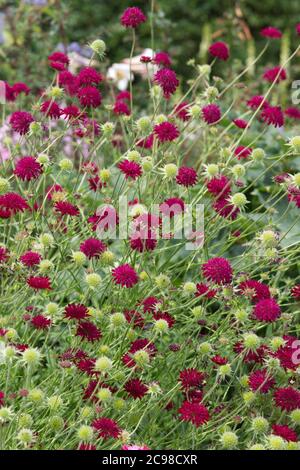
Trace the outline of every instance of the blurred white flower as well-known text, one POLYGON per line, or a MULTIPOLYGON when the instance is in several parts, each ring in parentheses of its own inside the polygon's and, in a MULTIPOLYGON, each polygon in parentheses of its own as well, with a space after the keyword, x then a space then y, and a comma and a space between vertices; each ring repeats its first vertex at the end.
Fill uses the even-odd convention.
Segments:
MULTIPOLYGON (((127 89, 129 81, 130 81, 130 68, 129 64, 121 63, 114 63, 108 70, 107 74, 107 78, 111 80, 115 83, 116 83, 117 87, 120 91, 123 91, 127 89)), ((131 72, 131 79, 134 80, 134 76, 131 72)))

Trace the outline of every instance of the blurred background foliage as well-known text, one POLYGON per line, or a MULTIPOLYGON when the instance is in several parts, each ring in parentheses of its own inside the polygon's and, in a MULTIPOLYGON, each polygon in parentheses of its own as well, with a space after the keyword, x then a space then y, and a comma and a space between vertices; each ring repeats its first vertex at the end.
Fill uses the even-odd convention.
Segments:
MULTIPOLYGON (((259 36, 259 30, 265 26, 272 25, 281 29, 285 35, 281 42, 275 41, 264 60, 264 65, 281 63, 298 42, 295 33, 295 24, 300 21, 300 0, 241 0, 237 1, 221 0, 82 0, 0 0, 0 56, 1 60, 0 77, 11 82, 21 80, 40 87, 48 80, 47 74, 51 73, 47 66, 47 56, 59 46, 69 51, 74 50, 83 55, 87 52, 84 47, 91 41, 101 36, 107 43, 109 63, 119 62, 130 54, 131 36, 119 23, 119 18, 123 10, 129 6, 140 6, 149 18, 153 18, 155 34, 151 45, 151 20, 141 27, 138 36, 137 52, 141 52, 144 48, 154 46, 154 50, 164 50, 169 52, 173 60, 173 65, 179 75, 188 78, 193 70, 187 65, 188 59, 195 58, 199 64, 207 62, 207 46, 214 40, 222 39, 229 43, 235 59, 232 65, 234 74, 239 70, 239 66, 251 61, 257 52, 261 50, 266 40, 259 36)), ((251 69, 249 74, 255 77, 255 70, 251 69)))

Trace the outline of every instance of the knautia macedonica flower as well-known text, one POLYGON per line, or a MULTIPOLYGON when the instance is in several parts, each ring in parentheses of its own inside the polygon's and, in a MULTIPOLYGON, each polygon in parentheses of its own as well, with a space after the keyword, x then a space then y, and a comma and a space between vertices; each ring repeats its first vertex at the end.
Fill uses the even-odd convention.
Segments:
POLYGON ((146 17, 140 8, 136 7, 128 7, 123 13, 120 20, 122 25, 126 27, 127 28, 137 28, 138 26, 146 21, 146 17))

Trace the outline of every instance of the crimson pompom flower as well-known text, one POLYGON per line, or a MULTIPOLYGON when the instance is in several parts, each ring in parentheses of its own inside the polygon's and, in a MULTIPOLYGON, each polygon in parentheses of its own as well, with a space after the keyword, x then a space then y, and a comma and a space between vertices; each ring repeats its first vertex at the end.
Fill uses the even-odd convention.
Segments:
POLYGON ((13 130, 21 135, 27 134, 30 128, 30 124, 35 121, 34 120, 33 116, 29 113, 24 111, 17 111, 13 113, 12 114, 10 118, 10 124, 13 130))
POLYGON ((202 283, 197 283, 196 286, 197 290, 195 294, 196 297, 205 297, 206 299, 210 299, 216 296, 217 291, 213 289, 210 289, 206 284, 202 283))
POLYGON ((231 185, 230 181, 226 176, 222 175, 214 177, 213 178, 208 181, 207 181, 206 185, 208 192, 219 198, 220 197, 225 198, 231 191, 231 185))
POLYGON ((68 65, 69 63, 69 59, 67 55, 59 51, 56 51, 52 53, 52 54, 48 56, 48 60, 51 62, 60 62, 61 64, 68 65))
POLYGON ((160 142, 169 142, 173 141, 178 138, 179 134, 180 134, 178 129, 176 125, 170 122, 166 121, 163 122, 154 126, 154 132, 160 142))
POLYGON ((207 409, 203 404, 194 402, 184 401, 178 411, 181 420, 184 421, 190 422, 197 427, 201 426, 209 421, 210 417, 209 413, 207 409))
POLYGON ((103 417, 104 418, 99 418, 94 420, 92 423, 93 428, 98 432, 98 436, 100 439, 100 437, 104 439, 113 438, 117 439, 119 436, 121 432, 121 430, 118 425, 115 421, 109 418, 103 417))
POLYGON ((221 111, 218 105, 214 104, 209 104, 203 107, 202 108, 202 114, 204 121, 208 124, 213 124, 217 122, 221 119, 221 111))
POLYGON ((14 174, 23 180, 30 181, 30 180, 38 178, 42 172, 42 168, 40 164, 36 159, 35 157, 31 156, 26 156, 18 160, 14 172, 14 174))
POLYGON ((133 234, 133 238, 130 239, 130 245, 132 249, 137 251, 141 253, 145 251, 152 251, 156 248, 157 244, 157 240, 155 238, 154 234, 151 234, 151 231, 149 231, 149 238, 144 238, 146 237, 140 235, 136 236, 137 235, 133 234))
POLYGON ((284 112, 284 114, 290 118, 299 120, 300 118, 300 109, 295 107, 288 107, 284 112))
POLYGON ((280 307, 276 301, 276 300, 272 298, 267 298, 269 299, 263 299, 258 302, 253 309, 253 315, 257 320, 267 322, 273 322, 277 320, 281 315, 281 311, 280 307))
POLYGON ((235 220, 240 211, 240 209, 235 206, 227 199, 220 197, 213 203, 213 209, 217 212, 219 216, 233 220, 235 220))
POLYGON ((257 302, 264 299, 268 299, 272 296, 271 295, 269 287, 265 284, 261 282, 252 279, 248 279, 248 280, 241 282, 238 287, 241 293, 247 297, 250 297, 252 301, 257 302))
POLYGON ((242 159, 247 158, 251 155, 252 152, 252 148, 247 147, 240 145, 235 149, 234 153, 238 160, 242 159))
POLYGON ((58 82, 61 87, 63 87, 66 92, 71 96, 77 95, 76 94, 78 90, 78 85, 76 77, 73 74, 67 70, 62 70, 58 75, 58 82))
POLYGON ((178 171, 178 173, 176 177, 176 182, 180 185, 187 187, 195 185, 197 181, 197 174, 194 168, 184 167, 180 167, 178 171))
POLYGON ((87 67, 82 68, 77 76, 77 82, 79 86, 85 86, 89 85, 98 84, 102 81, 103 81, 103 76, 96 70, 92 67, 87 66, 89 67, 87 67))
POLYGON ((40 111, 48 117, 55 119, 57 119, 59 118, 61 114, 61 110, 59 106, 56 102, 47 100, 49 101, 47 101, 43 102, 40 107, 40 111))
POLYGON ((296 300, 300 300, 300 284, 298 284, 294 286, 291 290, 291 294, 296 300))
POLYGON ((288 387, 284 388, 278 388, 274 393, 274 400, 277 407, 281 408, 281 410, 290 412, 298 408, 300 408, 300 392, 292 387, 288 387))
POLYGON ((176 90, 179 85, 179 82, 176 76, 176 74, 173 70, 168 68, 164 68, 164 69, 159 70, 155 73, 154 78, 154 82, 156 83, 162 88, 165 99, 169 99, 171 95, 175 93, 176 90))
POLYGON ((228 60, 229 56, 229 49, 228 45, 225 42, 219 41, 214 43, 209 47, 209 53, 213 56, 218 58, 224 61, 228 60))
POLYGON ((264 108, 261 114, 261 119, 266 123, 269 125, 273 125, 275 127, 282 127, 284 124, 284 116, 283 114, 280 106, 269 106, 264 108))
POLYGON ((28 267, 31 267, 39 264, 42 258, 40 254, 36 252, 30 251, 27 252, 20 256, 20 260, 22 264, 28 267))
POLYGON ((190 118, 191 117, 189 113, 190 106, 188 102, 184 101, 183 102, 178 104, 175 108, 174 110, 174 114, 181 120, 184 122, 188 121, 190 118))
POLYGON ((300 37, 300 23, 296 25, 296 31, 297 35, 299 35, 300 37))
POLYGON ((69 319, 81 320, 82 319, 86 318, 88 315, 88 308, 82 304, 70 304, 65 307, 64 312, 64 316, 69 319))
POLYGON ((201 372, 194 368, 189 368, 181 371, 180 374, 179 379, 183 388, 186 389, 192 388, 194 387, 198 388, 202 386, 203 386, 203 382, 205 378, 205 373, 201 372))
POLYGON ((175 215, 182 213, 184 210, 184 202, 181 198, 173 197, 165 200, 159 207, 160 212, 165 215, 172 218, 175 215))
POLYGON ((56 211, 60 213, 61 215, 78 216, 80 212, 79 211, 78 207, 66 201, 57 201, 54 206, 56 211))
POLYGON ((142 302, 144 312, 147 313, 147 312, 151 313, 155 312, 156 306, 160 302, 158 298, 153 296, 152 296, 145 298, 142 302))
POLYGON ((153 63, 159 66, 168 67, 170 67, 171 63, 171 60, 169 54, 163 51, 161 51, 156 53, 153 59, 153 63))
POLYGON ((92 322, 88 321, 80 321, 77 328, 76 332, 76 336, 79 336, 86 340, 90 342, 98 341, 102 336, 101 332, 92 322))
POLYGON ((117 96, 116 97, 116 101, 123 100, 123 101, 125 100, 130 101, 131 97, 131 93, 127 90, 126 90, 119 92, 117 96))
POLYGON ((44 330, 42 329, 47 329, 49 328, 51 324, 51 320, 44 316, 39 314, 32 317, 30 321, 31 324, 34 328, 44 330))
POLYGON ((94 238, 90 238, 86 240, 80 245, 80 251, 82 252, 90 259, 94 257, 99 258, 102 253, 106 250, 106 246, 101 240, 94 238))
POLYGON ((114 114, 119 115, 125 115, 129 116, 131 113, 130 109, 126 103, 122 100, 117 100, 114 105, 113 110, 114 114))
POLYGON ((209 259, 202 267, 203 276, 208 280, 220 285, 223 284, 229 284, 232 280, 232 268, 229 262, 224 258, 218 257, 209 259))
POLYGON ((37 277, 31 276, 27 279, 27 282, 28 286, 36 290, 51 290, 51 283, 50 279, 46 276, 41 276, 37 277))
POLYGON ((128 7, 123 13, 120 19, 122 25, 127 28, 137 28, 138 26, 146 21, 146 17, 140 8, 136 7, 128 7))
POLYGON ((0 195, 0 208, 4 209, 9 212, 8 213, 9 216, 16 213, 21 212, 22 212, 30 207, 29 206, 26 200, 21 196, 17 193, 11 192, 7 193, 3 194, 5 195, 0 195))
POLYGON ((279 66, 275 66, 275 67, 266 70, 263 75, 263 80, 264 78, 267 82, 274 83, 272 82, 278 83, 286 79, 287 77, 287 75, 285 69, 279 66))
POLYGON ((280 39, 282 36, 282 32, 278 29, 274 27, 271 26, 263 28, 260 32, 261 36, 272 39, 280 39))
POLYGON ((122 286, 123 287, 130 288, 137 284, 138 280, 138 276, 135 270, 128 264, 124 264, 117 267, 112 270, 112 273, 114 280, 115 283, 122 286))
POLYGON ((154 139, 154 135, 153 133, 148 136, 144 138, 139 140, 136 144, 138 147, 142 147, 143 148, 148 149, 152 148, 154 139))
POLYGON ((273 426, 272 424, 272 434, 276 435, 281 437, 287 441, 292 442, 296 442, 298 441, 298 437, 296 432, 293 429, 286 425, 278 425, 274 424, 273 426))
POLYGON ((26 95, 28 95, 30 93, 30 89, 25 83, 21 82, 17 82, 12 86, 12 90, 13 94, 17 97, 19 94, 23 93, 26 95))
POLYGON ((102 99, 102 97, 100 91, 96 88, 91 86, 87 86, 80 89, 77 94, 79 100, 81 105, 85 107, 90 107, 95 108, 101 105, 102 99))
POLYGON ((8 260, 9 256, 7 251, 5 247, 1 246, 0 247, 0 264, 3 263, 4 263, 8 260))
POLYGON ((142 174, 142 167, 136 162, 125 159, 118 164, 118 167, 125 176, 126 179, 130 178, 134 180, 141 176, 142 174))
POLYGON ((148 388, 141 380, 137 379, 129 379, 124 386, 124 388, 129 395, 135 399, 141 399, 147 393, 148 389, 148 388))
POLYGON ((258 391, 263 394, 266 394, 270 389, 274 387, 275 383, 275 380, 271 377, 269 376, 267 371, 265 370, 257 370, 253 372, 252 372, 249 377, 249 386, 252 391, 258 391))
POLYGON ((263 107, 269 106, 269 104, 265 97, 260 95, 255 95, 247 101, 247 106, 251 108, 252 109, 256 109, 260 107, 265 108, 263 107))
POLYGON ((233 122, 238 128, 243 129, 247 128, 248 124, 249 123, 246 120, 242 119, 237 118, 239 119, 234 119, 233 122))
POLYGON ((74 105, 70 105, 68 106, 67 106, 61 110, 61 115, 65 117, 65 119, 69 119, 70 120, 75 121, 81 117, 82 119, 84 116, 84 115, 78 107, 74 105))
POLYGON ((297 360, 295 360, 295 352, 297 355, 297 350, 296 348, 298 344, 298 338, 291 336, 284 336, 285 344, 278 349, 274 355, 280 362, 280 364, 284 369, 295 370, 297 369, 299 365, 297 360))

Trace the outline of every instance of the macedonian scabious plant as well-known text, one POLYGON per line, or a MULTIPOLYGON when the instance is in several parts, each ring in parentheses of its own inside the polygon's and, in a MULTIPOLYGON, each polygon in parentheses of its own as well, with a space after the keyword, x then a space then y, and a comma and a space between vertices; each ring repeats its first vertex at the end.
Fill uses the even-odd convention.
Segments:
POLYGON ((70 73, 68 56, 56 50, 47 57, 54 76, 50 86, 35 96, 26 83, 5 84, 6 104, 3 108, 0 177, 0 272, 1 276, 0 357, 0 444, 2 449, 242 449, 298 449, 300 424, 299 367, 300 363, 299 316, 300 287, 299 278, 300 138, 294 130, 300 111, 296 106, 281 108, 281 86, 290 79, 292 59, 299 54, 299 48, 282 62, 262 71, 262 79, 246 87, 241 83, 250 67, 262 66, 266 48, 273 48, 275 58, 282 33, 272 26, 261 30, 267 44, 255 60, 229 81, 231 54, 227 43, 220 41, 210 45, 211 64, 200 65, 190 60, 195 75, 188 88, 178 80, 169 55, 161 50, 139 58, 146 84, 133 82, 132 66, 139 26, 149 20, 138 7, 125 10, 120 20, 133 39, 129 63, 129 90, 116 91, 104 68, 105 43, 99 39, 90 44, 93 54, 90 64, 76 74, 70 73), (222 77, 214 76, 214 66, 222 77))

